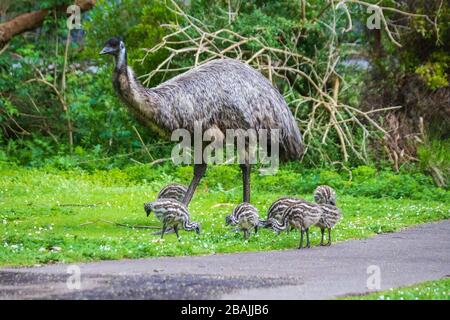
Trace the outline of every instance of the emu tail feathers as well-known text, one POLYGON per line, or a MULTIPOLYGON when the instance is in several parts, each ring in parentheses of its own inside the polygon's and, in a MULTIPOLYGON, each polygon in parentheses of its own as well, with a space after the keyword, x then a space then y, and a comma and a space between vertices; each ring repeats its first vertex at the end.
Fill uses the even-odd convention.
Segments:
POLYGON ((298 160, 304 152, 304 148, 302 136, 296 124, 294 119, 292 119, 292 122, 286 127, 281 130, 280 145, 280 158, 285 161, 290 160, 298 160))

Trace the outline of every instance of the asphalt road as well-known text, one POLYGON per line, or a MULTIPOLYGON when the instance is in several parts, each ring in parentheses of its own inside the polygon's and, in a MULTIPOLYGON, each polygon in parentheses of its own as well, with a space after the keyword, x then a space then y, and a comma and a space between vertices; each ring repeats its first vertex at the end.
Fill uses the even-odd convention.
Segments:
POLYGON ((310 249, 228 254, 188 257, 172 257, 131 260, 108 261, 80 264, 81 289, 69 289, 67 285, 68 273, 68 265, 59 264, 28 268, 0 268, 0 299, 326 299, 348 294, 360 294, 370 291, 367 287, 367 283, 374 285, 379 281, 381 290, 450 276, 450 219, 440 222, 421 225, 400 232, 380 235, 368 239, 347 241, 327 247, 314 247, 310 249))

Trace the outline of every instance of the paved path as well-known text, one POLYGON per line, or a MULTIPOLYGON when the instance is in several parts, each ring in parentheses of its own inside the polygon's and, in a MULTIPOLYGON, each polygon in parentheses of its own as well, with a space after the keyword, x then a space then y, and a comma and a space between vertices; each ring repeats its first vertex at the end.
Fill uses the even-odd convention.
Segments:
POLYGON ((68 290, 66 283, 68 277, 67 266, 60 264, 29 268, 0 268, 0 298, 7 298, 118 299, 311 299, 330 298, 346 294, 357 294, 367 292, 367 268, 372 265, 380 267, 381 289, 402 286, 433 279, 438 279, 450 275, 450 219, 440 222, 421 225, 400 232, 380 235, 367 239, 342 242, 329 247, 316 247, 309 249, 214 255, 189 257, 172 257, 131 260, 107 261, 79 265, 81 269, 81 290, 68 290))

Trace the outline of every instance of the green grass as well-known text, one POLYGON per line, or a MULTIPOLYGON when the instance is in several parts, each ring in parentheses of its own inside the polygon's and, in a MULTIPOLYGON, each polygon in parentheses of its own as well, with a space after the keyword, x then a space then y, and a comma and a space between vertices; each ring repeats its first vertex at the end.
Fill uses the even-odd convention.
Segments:
POLYGON ((406 287, 391 289, 386 291, 378 292, 360 296, 352 296, 343 298, 343 299, 354 300, 450 300, 450 277, 438 280, 430 281, 406 287))
MULTIPOLYGON (((0 265, 8 266, 41 264, 57 262, 91 261, 105 259, 136 258, 159 256, 191 255, 248 251, 293 249, 299 244, 299 232, 276 234, 269 230, 262 230, 245 242, 241 233, 234 232, 232 227, 225 227, 225 217, 241 199, 241 181, 229 167, 216 167, 199 187, 190 206, 192 220, 201 223, 202 231, 199 236, 192 232, 181 231, 181 242, 172 234, 167 234, 162 242, 158 235, 151 235, 152 230, 124 228, 101 222, 89 224, 100 219, 134 225, 159 225, 155 217, 146 218, 143 208, 143 203, 154 199, 158 190, 167 183, 177 181, 185 182, 190 173, 184 169, 180 170, 187 178, 180 178, 166 172, 153 173, 154 178, 148 180, 144 177, 130 180, 130 172, 146 171, 140 167, 127 170, 94 171, 90 173, 82 170, 62 171, 51 169, 29 169, 18 167, 0 166, 0 265)), ((386 232, 392 232, 411 225, 450 218, 450 205, 449 201, 382 198, 370 198, 366 196, 357 196, 357 185, 353 184, 351 194, 338 191, 338 204, 345 216, 332 233, 334 241, 363 238, 386 232)), ((254 176, 252 200, 264 218, 267 209, 274 200, 287 194, 312 200, 312 193, 296 193, 278 186, 290 176, 300 175, 293 169, 285 168, 278 177, 264 178, 254 176)), ((312 228, 312 245, 318 245, 320 238, 320 230, 312 228)), ((448 198, 448 191, 438 189, 440 195, 448 198)), ((433 193, 429 186, 426 192, 433 193)))

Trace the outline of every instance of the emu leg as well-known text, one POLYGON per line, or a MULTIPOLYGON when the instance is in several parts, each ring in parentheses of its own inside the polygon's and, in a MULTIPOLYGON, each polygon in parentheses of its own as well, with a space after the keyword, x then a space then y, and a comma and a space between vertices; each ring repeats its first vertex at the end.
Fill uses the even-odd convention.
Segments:
POLYGON ((258 231, 258 226, 257 225, 254 227, 255 233, 256 235, 258 231))
POLYGON ((243 184, 243 202, 251 203, 250 202, 250 179, 251 165, 249 164, 240 164, 241 170, 242 170, 243 184))
POLYGON ((294 226, 290 225, 286 228, 286 233, 289 234, 291 234, 289 233, 295 229, 295 227, 294 226))
POLYGON ((173 228, 173 229, 176 234, 178 241, 179 239, 178 227, 176 224, 173 228))
POLYGON ((323 239, 324 241, 324 228, 321 228, 321 239, 320 246, 324 246, 323 239))
POLYGON ((206 171, 207 165, 208 164, 194 164, 194 175, 188 189, 182 202, 187 206, 188 206, 192 198, 196 188, 204 175, 206 171))
POLYGON ((307 242, 306 247, 309 248, 310 248, 310 244, 309 233, 309 228, 307 228, 306 231, 307 242))
POLYGON ((328 228, 328 243, 325 245, 330 246, 331 244, 331 228, 328 228))
POLYGON ((162 229, 161 234, 161 238, 162 240, 167 227, 166 224, 167 223, 164 223, 162 229))
POLYGON ((305 230, 301 229, 301 236, 300 243, 298 249, 302 249, 303 245, 303 241, 304 231, 305 230))

